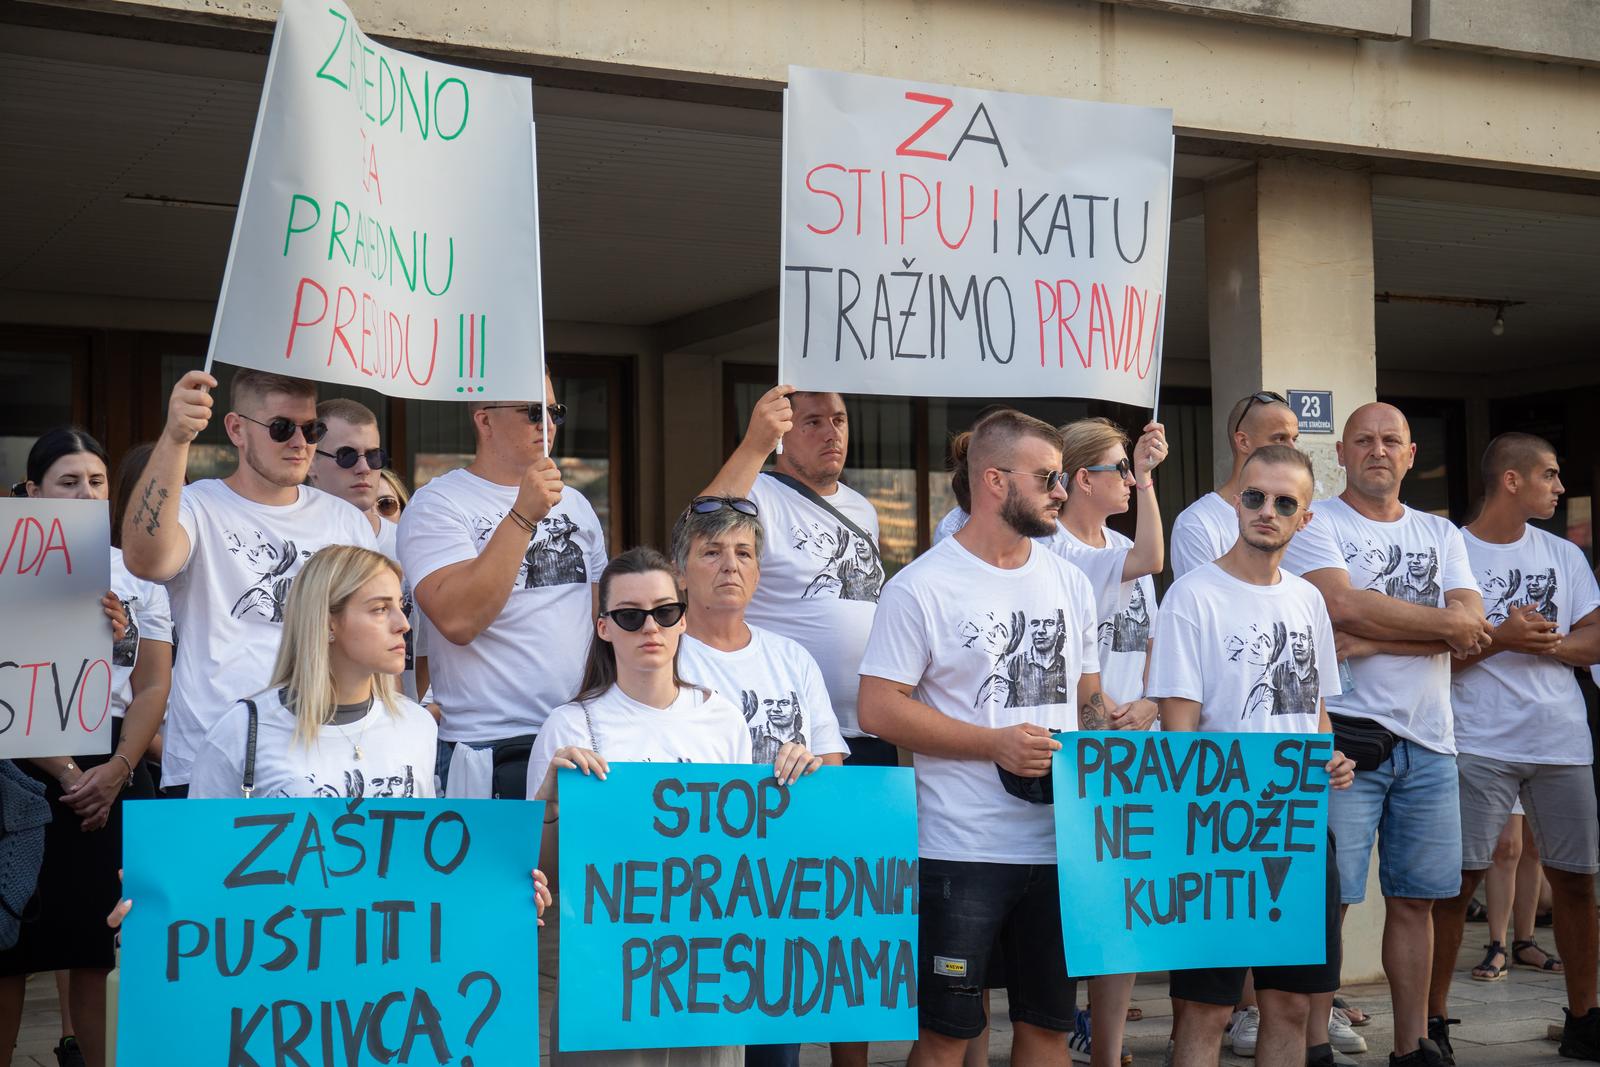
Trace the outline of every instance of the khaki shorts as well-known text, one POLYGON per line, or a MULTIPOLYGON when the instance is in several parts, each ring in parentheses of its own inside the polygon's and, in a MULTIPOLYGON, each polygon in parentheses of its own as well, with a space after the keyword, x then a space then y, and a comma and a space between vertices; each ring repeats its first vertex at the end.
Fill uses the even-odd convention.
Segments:
POLYGON ((1463 841, 1463 870, 1489 869, 1496 842, 1519 797, 1544 866, 1588 875, 1600 871, 1600 836, 1594 779, 1590 765, 1562 765, 1510 762, 1464 753, 1458 756, 1460 811, 1463 841))

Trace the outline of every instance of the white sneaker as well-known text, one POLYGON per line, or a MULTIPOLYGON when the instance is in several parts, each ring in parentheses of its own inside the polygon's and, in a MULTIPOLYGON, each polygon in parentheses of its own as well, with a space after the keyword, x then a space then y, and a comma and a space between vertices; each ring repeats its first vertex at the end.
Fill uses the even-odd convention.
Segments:
POLYGON ((1250 1007, 1241 1013, 1235 1013, 1235 1021, 1230 1031, 1230 1044, 1233 1054, 1242 1057, 1255 1057, 1259 1027, 1259 1015, 1257 1007, 1250 1007))
POLYGON ((1368 1045, 1364 1038, 1352 1029, 1347 1012, 1335 1007, 1331 1013, 1329 1023, 1329 1037, 1330 1043, 1336 1052, 1349 1053, 1363 1053, 1367 1051, 1368 1045))

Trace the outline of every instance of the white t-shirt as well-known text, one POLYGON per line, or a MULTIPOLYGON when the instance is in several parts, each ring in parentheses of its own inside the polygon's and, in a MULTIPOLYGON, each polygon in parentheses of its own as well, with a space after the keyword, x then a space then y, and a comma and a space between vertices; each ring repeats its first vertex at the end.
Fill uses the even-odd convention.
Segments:
MULTIPOLYGON (((862 736, 856 711, 859 681, 858 670, 886 574, 875 552, 833 516, 776 479, 764 474, 757 476, 749 497, 757 504, 764 530, 760 581, 745 614, 747 622, 796 641, 812 655, 822 671, 841 730, 847 736, 862 736)), ((842 483, 826 501, 872 537, 873 547, 879 543, 878 515, 869 500, 842 483)))
POLYGON ((162 760, 163 786, 188 783, 190 763, 212 724, 242 696, 265 689, 278 653, 284 608, 293 579, 308 558, 324 546, 346 544, 375 549, 376 539, 367 517, 347 502, 310 486, 299 486, 297 502, 279 507, 247 501, 219 479, 205 479, 183 488, 178 518, 190 538, 191 551, 180 572, 166 583, 178 636, 162 760))
MULTIPOLYGON (((402 607, 412 627, 405 636, 406 652, 406 667, 400 678, 401 689, 409 699, 419 700, 416 684, 415 665, 416 659, 427 655, 428 640, 424 626, 424 617, 415 604, 413 594, 413 583, 407 574, 402 581, 402 607)), ((380 518, 377 532, 378 550, 398 563, 398 523, 380 518)))
POLYGON ((112 658, 112 715, 123 718, 132 699, 131 677, 136 663, 141 639, 173 643, 173 627, 170 602, 166 588, 162 585, 135 577, 126 569, 121 549, 114 547, 110 549, 111 565, 111 589, 117 594, 128 617, 128 627, 122 640, 114 642, 112 658))
MULTIPOLYGON (((1497 653, 1454 674, 1452 685, 1456 740, 1459 751, 1510 762, 1585 765, 1594 762, 1585 701, 1572 668, 1553 657, 1506 651, 1497 653)), ((1600 606, 1600 587, 1577 545, 1528 525, 1520 539, 1510 544, 1485 543, 1463 528, 1462 535, 1490 623, 1500 625, 1512 609, 1532 604, 1565 635, 1573 624, 1600 606)))
MULTIPOLYGON (((1366 519, 1338 497, 1314 502, 1312 521, 1294 536, 1284 555, 1283 568, 1301 576, 1322 569, 1347 570, 1353 589, 1375 591, 1419 605, 1443 608, 1447 591, 1459 589, 1477 590, 1461 534, 1448 520, 1407 507, 1400 518, 1390 523, 1366 519)), ((1436 752, 1455 754, 1449 652, 1428 656, 1372 655, 1346 661, 1352 682, 1347 691, 1327 702, 1331 711, 1374 720, 1397 735, 1436 752)))
MULTIPOLYGON (((269 690, 253 696, 259 712, 253 797, 413 798, 435 796, 437 728, 431 715, 413 701, 397 696, 395 713, 378 700, 362 719, 343 725, 325 724, 309 747, 294 739, 295 716, 283 703, 281 690, 269 690)), ((240 798, 247 742, 248 712, 243 703, 234 703, 208 733, 193 763, 190 798, 240 798)))
POLYGON ((1151 698, 1173 697, 1198 701, 1202 705, 1199 728, 1204 731, 1283 733, 1319 731, 1319 700, 1329 700, 1341 691, 1332 626, 1323 596, 1311 583, 1280 569, 1278 583, 1262 587, 1235 578, 1212 562, 1176 580, 1167 592, 1156 627, 1148 688, 1151 698))
POLYGON ((1174 522, 1170 536, 1169 554, 1174 576, 1179 577, 1222 556, 1237 542, 1239 529, 1238 516, 1232 504, 1214 491, 1207 493, 1181 512, 1174 522))
POLYGON ((609 690, 583 704, 574 701, 552 710, 539 734, 528 763, 527 798, 536 800, 556 751, 567 746, 595 751, 609 762, 639 762, 747 764, 752 762, 751 735, 739 710, 724 697, 689 686, 682 687, 675 702, 664 710, 633 701, 615 684, 609 690))
MULTIPOLYGON (((433 693, 443 710, 439 736, 448 741, 479 743, 538 732, 552 709, 572 699, 577 692, 593 630, 591 588, 607 564, 603 530, 591 505, 577 489, 566 486, 557 505, 538 523, 504 608, 493 622, 467 645, 456 645, 440 635, 427 646, 433 693)), ((476 558, 516 500, 517 487, 497 485, 460 468, 436 477, 420 489, 402 515, 399 533, 400 560, 414 588, 440 568, 476 558)))
POLYGON ((1109 527, 1102 528, 1106 543, 1102 548, 1085 544, 1063 526, 1059 537, 1053 539, 1051 549, 1084 571, 1096 593, 1102 688, 1110 700, 1122 704, 1144 696, 1144 675, 1149 642, 1157 614, 1156 586, 1149 575, 1125 582, 1120 578, 1133 541, 1109 527))
POLYGON ((678 673, 687 682, 710 687, 740 709, 752 739, 752 763, 771 763, 783 743, 793 740, 807 747, 814 756, 849 753, 841 735, 820 668, 812 656, 796 642, 751 625, 751 639, 743 648, 729 652, 720 651, 686 634, 679 640, 678 673))
MULTIPOLYGON (((993 567, 968 551, 956 538, 947 538, 899 572, 885 588, 860 673, 915 686, 914 697, 951 718, 995 729, 1025 723, 1061 730, 1077 729, 1077 688, 1080 675, 1099 672, 1093 593, 1083 572, 1047 550, 1031 543, 1028 561, 1015 570, 993 567)), ((919 827, 919 855, 933 859, 1026 864, 1056 863, 1051 807, 1030 803, 1006 793, 993 762, 915 754, 919 827)))

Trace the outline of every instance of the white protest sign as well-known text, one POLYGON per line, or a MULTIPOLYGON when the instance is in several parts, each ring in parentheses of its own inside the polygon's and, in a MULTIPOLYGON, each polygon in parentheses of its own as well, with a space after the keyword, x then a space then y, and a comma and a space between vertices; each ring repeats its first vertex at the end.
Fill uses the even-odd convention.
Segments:
POLYGON ((0 667, 0 758, 95 755, 111 751, 112 631, 99 602, 110 587, 109 513, 106 501, 0 498, 0 667))
POLYGON ((535 400, 542 397, 543 349, 530 80, 445 64, 385 47, 366 38, 341 0, 284 0, 276 31, 208 359, 284 374, 370 388, 395 396, 444 400, 535 400))
POLYGON ((801 389, 900 395, 1095 397, 1151 408, 1156 398, 1171 204, 1172 134, 1171 111, 988 91, 791 67, 785 114, 780 379, 801 389))

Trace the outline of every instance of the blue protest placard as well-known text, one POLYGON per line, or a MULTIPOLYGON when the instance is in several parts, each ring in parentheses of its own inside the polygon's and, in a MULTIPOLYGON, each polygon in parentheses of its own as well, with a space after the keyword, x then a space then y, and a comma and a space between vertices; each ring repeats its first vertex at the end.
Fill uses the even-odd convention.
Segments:
POLYGON ((135 903, 123 926, 117 1061, 132 1065, 187 1063, 257 1067, 291 1064, 346 1067, 395 1063, 536 1064, 539 1048, 536 911, 531 873, 537 857, 543 804, 496 801, 348 801, 331 799, 129 801, 125 817, 125 894, 135 903))
POLYGON ((1228 966, 1265 966, 1324 962, 1325 949, 1327 764, 1332 755, 1332 735, 1138 732, 1058 733, 1063 746, 1054 756, 1053 783, 1064 941, 1069 974, 1088 975, 1228 966))
POLYGON ((908 768, 824 768, 785 788, 762 765, 613 764, 605 782, 571 771, 561 771, 559 1032, 562 1051, 833 1041, 901 1040, 915 1037, 918 879, 914 779, 908 768))

